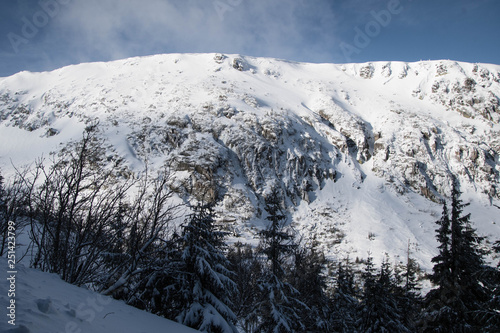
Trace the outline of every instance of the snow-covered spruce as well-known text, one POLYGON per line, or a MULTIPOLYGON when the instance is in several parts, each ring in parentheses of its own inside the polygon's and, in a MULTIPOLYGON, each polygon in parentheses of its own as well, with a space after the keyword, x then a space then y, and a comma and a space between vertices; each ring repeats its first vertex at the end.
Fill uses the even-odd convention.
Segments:
POLYGON ((212 205, 208 204, 202 205, 193 206, 193 212, 187 218, 180 241, 181 256, 175 274, 176 283, 172 287, 176 290, 172 292, 177 314, 175 319, 182 324, 198 329, 204 332, 217 332, 232 333, 237 331, 234 325, 236 317, 231 308, 231 295, 237 292, 236 286, 231 277, 232 273, 229 269, 229 262, 225 255, 225 233, 217 231, 214 223, 212 205))

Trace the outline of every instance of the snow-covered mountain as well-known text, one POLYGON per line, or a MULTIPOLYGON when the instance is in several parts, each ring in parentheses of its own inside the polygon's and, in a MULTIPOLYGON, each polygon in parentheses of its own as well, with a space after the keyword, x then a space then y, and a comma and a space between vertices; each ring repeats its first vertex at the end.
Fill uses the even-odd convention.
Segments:
POLYGON ((430 258, 435 254, 434 223, 441 214, 440 200, 450 194, 453 175, 458 177, 478 233, 500 239, 499 215, 500 205, 499 175, 500 171, 500 66, 449 61, 399 62, 380 62, 344 65, 299 63, 273 59, 216 54, 172 54, 127 59, 113 62, 80 64, 42 73, 22 72, 0 80, 0 166, 7 177, 14 167, 31 162, 37 157, 57 149, 63 143, 80 137, 86 123, 98 120, 101 133, 109 141, 108 154, 123 157, 132 172, 139 172, 147 159, 149 166, 158 166, 168 161, 176 174, 176 192, 184 199, 218 200, 219 219, 232 234, 231 238, 250 241, 257 230, 263 226, 263 198, 273 186, 281 189, 292 222, 296 229, 321 241, 325 250, 332 256, 366 257, 369 250, 374 257, 403 255, 410 241, 413 256, 425 267, 430 268, 430 258))

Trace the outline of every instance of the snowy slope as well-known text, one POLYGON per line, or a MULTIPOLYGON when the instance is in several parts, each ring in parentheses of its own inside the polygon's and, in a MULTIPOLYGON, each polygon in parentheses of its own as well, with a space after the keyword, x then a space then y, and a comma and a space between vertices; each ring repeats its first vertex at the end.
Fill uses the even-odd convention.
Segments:
MULTIPOLYGON (((8 324, 5 315, 5 309, 9 305, 6 292, 0 296, 1 304, 4 314, 0 324, 0 332, 23 333, 42 333, 77 332, 107 333, 111 332, 132 333, 168 332, 175 333, 188 333, 197 331, 166 319, 137 309, 119 301, 114 300, 64 282, 56 275, 26 268, 18 263, 16 278, 16 317, 15 326, 8 324)), ((3 273, 0 282, 0 290, 5 291, 10 289, 6 278, 7 262, 6 258, 0 258, 0 267, 3 273)))
POLYGON ((472 202, 470 209, 479 232, 494 239, 500 238, 498 215, 500 204, 499 176, 500 130, 500 65, 431 61, 413 63, 389 62, 338 65, 297 63, 274 59, 215 54, 172 54, 128 59, 112 62, 75 65, 44 73, 23 72, 0 80, 0 167, 7 176, 18 166, 56 149, 60 144, 80 137, 86 122, 98 119, 102 132, 109 142, 108 153, 123 156, 133 171, 140 171, 146 159, 153 167, 168 161, 177 173, 178 194, 185 199, 219 200, 220 221, 232 232, 232 238, 252 242, 252 236, 264 223, 262 198, 275 185, 283 192, 292 224, 307 235, 317 237, 331 256, 366 257, 369 250, 379 260, 386 251, 391 256, 403 256, 410 241, 413 254, 424 267, 430 268, 430 258, 435 254, 434 223, 442 213, 438 201, 450 194, 452 175, 459 178, 465 199, 472 202))

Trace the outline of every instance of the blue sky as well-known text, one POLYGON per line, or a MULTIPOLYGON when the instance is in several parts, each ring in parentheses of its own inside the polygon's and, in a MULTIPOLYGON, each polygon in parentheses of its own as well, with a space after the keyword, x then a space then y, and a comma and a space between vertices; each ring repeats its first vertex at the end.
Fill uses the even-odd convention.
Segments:
POLYGON ((448 59, 471 62, 500 63, 500 1, 495 0, 257 0, 0 0, 0 76, 7 76, 23 70, 36 71, 49 70, 71 64, 93 61, 107 61, 129 57, 162 53, 193 52, 217 52, 270 57, 309 62, 332 62, 336 63, 378 61, 413 61, 433 59, 448 59))

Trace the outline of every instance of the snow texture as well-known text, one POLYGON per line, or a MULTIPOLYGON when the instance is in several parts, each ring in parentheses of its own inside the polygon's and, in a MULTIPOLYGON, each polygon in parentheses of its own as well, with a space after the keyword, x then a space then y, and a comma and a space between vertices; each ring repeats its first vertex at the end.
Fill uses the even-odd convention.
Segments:
POLYGON ((142 170, 146 159, 152 168, 168 161, 176 172, 176 191, 182 199, 219 200, 220 223, 232 233, 231 241, 255 242, 254 235, 265 226, 263 195, 273 187, 278 187, 285 197, 290 223, 305 235, 316 236, 331 257, 367 257, 369 251, 378 263, 386 252, 392 257, 404 256, 409 241, 412 246, 412 254, 424 268, 430 269, 430 259, 437 253, 434 229, 441 210, 440 200, 450 195, 453 175, 458 177, 474 223, 480 233, 494 240, 500 238, 498 219, 500 203, 499 175, 500 131, 500 66, 449 61, 399 62, 377 62, 362 64, 311 64, 236 55, 208 54, 169 54, 127 59, 106 63, 85 63, 42 73, 22 72, 0 80, 0 166, 6 178, 13 173, 13 167, 29 163, 42 154, 46 155, 71 139, 79 139, 86 122, 98 119, 102 134, 109 142, 108 152, 123 157, 132 171, 142 170))
MULTIPOLYGON (((11 333, 35 333, 78 332, 107 333, 111 332, 132 333, 167 332, 184 333, 199 332, 190 328, 166 319, 129 306, 122 302, 64 282, 55 274, 44 273, 33 269, 25 268, 22 264, 18 264, 16 278, 16 317, 15 326, 9 325, 4 317, 0 322, 0 332, 11 333)), ((8 302, 7 291, 0 296, 2 309, 6 309, 8 302)), ((8 290, 8 281, 3 277, 0 281, 0 289, 4 291, 8 290)), ((6 273, 7 262, 6 258, 0 258, 0 268, 6 273)))

